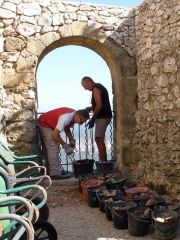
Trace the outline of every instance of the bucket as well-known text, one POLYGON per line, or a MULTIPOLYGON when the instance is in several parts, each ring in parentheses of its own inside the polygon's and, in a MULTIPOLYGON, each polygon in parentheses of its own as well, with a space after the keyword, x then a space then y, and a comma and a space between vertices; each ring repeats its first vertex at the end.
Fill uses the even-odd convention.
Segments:
POLYGON ((99 206, 98 199, 96 193, 101 190, 106 189, 106 187, 102 185, 97 185, 93 186, 89 186, 87 187, 88 195, 88 205, 91 207, 97 207, 99 206))
POLYGON ((111 221, 112 221, 112 207, 115 205, 113 204, 120 203, 127 201, 129 200, 125 197, 123 196, 117 196, 116 198, 116 196, 112 198, 112 203, 109 203, 105 202, 105 210, 106 218, 111 221))
POLYGON ((113 199, 119 196, 120 194, 121 196, 121 192, 117 190, 113 189, 109 189, 105 190, 97 192, 97 197, 100 211, 104 213, 105 213, 105 205, 106 199, 108 202, 108 199, 113 199))
POLYGON ((143 236, 147 234, 148 234, 149 230, 149 226, 151 222, 151 216, 149 213, 147 216, 145 215, 146 211, 149 211, 150 214, 151 212, 150 208, 144 207, 135 207, 127 209, 128 221, 128 231, 130 235, 137 236, 143 236))
POLYGON ((178 213, 172 210, 168 209, 166 210, 159 210, 153 213, 153 219, 155 231, 155 235, 157 239, 164 240, 170 240, 175 238, 176 237, 176 233, 178 222, 178 213))
POLYGON ((84 159, 82 160, 78 160, 74 163, 73 164, 74 174, 76 178, 80 176, 78 175, 85 174, 91 174, 93 172, 94 160, 92 159, 84 159))
POLYGON ((100 179, 97 179, 92 178, 82 181, 81 185, 82 189, 82 195, 84 200, 87 201, 88 201, 88 192, 87 190, 88 186, 95 186, 103 184, 104 181, 100 179))
POLYGON ((152 210, 156 210, 157 209, 159 205, 161 205, 165 203, 165 199, 158 197, 151 196, 151 197, 145 199, 141 199, 138 204, 140 206, 145 206, 151 208, 152 210))
POLYGON ((114 225, 115 228, 118 229, 127 229, 128 227, 128 219, 126 210, 129 208, 135 207, 138 205, 134 202, 128 201, 130 202, 124 202, 112 204, 111 208, 112 218, 114 225))
POLYGON ((180 203, 176 202, 168 201, 170 202, 167 201, 163 204, 158 205, 156 210, 165 210, 169 209, 174 211, 177 212, 177 213, 180 217, 180 203))
POLYGON ((114 161, 112 160, 108 161, 97 161, 95 162, 97 171, 99 173, 107 173, 113 170, 114 161))
POLYGON ((112 210, 111 212, 113 204, 113 199, 112 202, 107 203, 106 201, 105 206, 105 210, 106 218, 111 221, 112 221, 112 210))
POLYGON ((105 174, 105 180, 113 178, 117 179, 122 178, 122 173, 118 170, 113 170, 112 172, 105 174))
POLYGON ((126 181, 126 179, 124 178, 110 178, 106 180, 105 183, 107 188, 110 189, 116 189, 123 190, 124 185, 126 181))
POLYGON ((108 198, 99 196, 97 192, 97 196, 99 209, 101 212, 105 213, 105 200, 109 199, 108 198))
POLYGON ((148 201, 149 197, 145 197, 147 196, 143 197, 135 197, 131 198, 131 201, 133 201, 137 203, 137 206, 146 207, 148 207, 146 205, 146 201, 148 201))

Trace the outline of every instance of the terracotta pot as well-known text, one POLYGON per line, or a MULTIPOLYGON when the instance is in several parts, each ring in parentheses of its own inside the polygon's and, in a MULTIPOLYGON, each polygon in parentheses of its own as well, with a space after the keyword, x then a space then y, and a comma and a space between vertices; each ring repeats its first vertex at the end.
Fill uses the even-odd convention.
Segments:
POLYGON ((87 191, 88 186, 94 186, 101 185, 105 182, 103 181, 104 180, 91 178, 83 181, 82 181, 81 185, 82 191, 82 195, 84 200, 87 201, 88 201, 88 189, 87 191))
POLYGON ((137 193, 145 193, 149 191, 148 187, 140 186, 136 186, 138 187, 127 188, 125 191, 126 194, 129 199, 132 199, 134 194, 137 193))

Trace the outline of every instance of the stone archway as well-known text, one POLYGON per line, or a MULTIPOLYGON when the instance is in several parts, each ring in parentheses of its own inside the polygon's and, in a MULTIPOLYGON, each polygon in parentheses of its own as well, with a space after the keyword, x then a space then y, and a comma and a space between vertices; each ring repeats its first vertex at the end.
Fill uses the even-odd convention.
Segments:
POLYGON ((36 108, 36 72, 39 63, 48 52, 58 47, 72 44, 86 47, 94 51, 102 57, 109 67, 112 79, 114 94, 114 106, 116 121, 115 129, 116 141, 116 159, 121 167, 129 163, 131 156, 130 145, 132 140, 135 123, 134 112, 135 114, 136 80, 135 43, 134 12, 129 8, 119 8, 102 6, 79 4, 55 3, 51 6, 42 5, 38 3, 23 3, 21 2, 17 4, 17 12, 11 16, 16 20, 12 26, 12 30, 7 29, 3 32, 5 37, 4 46, 5 52, 1 55, 4 60, 3 71, 3 85, 7 95, 7 100, 3 103, 5 110, 8 142, 19 148, 19 151, 27 152, 32 150, 35 128, 34 119, 36 108), (100 17, 96 19, 95 11, 100 17), (60 16, 56 13, 59 12, 60 16))
MULTIPOLYGON (((114 96, 115 127, 116 157, 118 164, 122 168, 129 163, 131 154, 130 149, 130 145, 134 127, 135 125, 135 120, 134 116, 135 108, 136 86, 136 69, 135 60, 131 57, 128 54, 124 49, 120 48, 118 44, 112 39, 105 38, 105 36, 98 31, 94 31, 86 26, 82 23, 76 23, 69 26, 65 26, 61 27, 61 35, 54 33, 49 33, 37 38, 33 38, 28 40, 26 52, 30 52, 28 64, 34 69, 31 74, 30 79, 36 82, 35 78, 38 65, 45 55, 56 48, 69 45, 76 45, 88 48, 94 51, 104 59, 109 67, 111 73, 114 96), (32 53, 36 53, 36 59, 30 56, 32 53)), ((16 66, 23 64, 18 61, 16 66)), ((21 70, 24 71, 25 68, 21 70)))
MULTIPOLYGON (((135 111, 136 84, 136 66, 134 58, 130 57, 126 51, 122 48, 115 41, 110 38, 105 38, 105 36, 98 31, 94 31, 81 23, 77 23, 70 26, 61 27, 61 36, 56 33, 48 33, 38 37, 29 38, 27 42, 27 47, 22 52, 17 62, 17 71, 16 75, 12 74, 14 87, 22 83, 29 84, 34 90, 36 93, 36 73, 38 65, 45 55, 56 48, 67 45, 77 45, 86 47, 98 53, 106 62, 109 67, 111 73, 114 96, 115 126, 115 130, 114 128, 116 139, 115 138, 116 145, 115 147, 116 151, 116 158, 121 170, 125 165, 129 163, 131 154, 130 147, 131 140, 135 123, 134 113, 135 111), (24 61, 24 55, 25 57, 27 61, 24 61), (74 36, 74 31, 77 34, 74 36)), ((26 112, 27 115, 18 116, 19 121, 29 118, 34 119, 30 112, 26 112)))

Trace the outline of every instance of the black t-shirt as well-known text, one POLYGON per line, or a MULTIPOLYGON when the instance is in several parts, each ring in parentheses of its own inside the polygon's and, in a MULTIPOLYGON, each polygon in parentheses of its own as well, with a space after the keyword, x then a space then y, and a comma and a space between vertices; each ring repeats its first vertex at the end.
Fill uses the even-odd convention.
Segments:
MULTIPOLYGON (((109 99, 109 95, 107 90, 102 84, 98 83, 96 83, 94 87, 98 88, 99 90, 100 88, 102 100, 102 108, 100 112, 97 117, 98 118, 110 118, 112 117, 112 113, 109 99)), ((93 110, 95 109, 96 105, 95 100, 93 95, 93 91, 92 93, 92 97, 91 101, 93 110)))

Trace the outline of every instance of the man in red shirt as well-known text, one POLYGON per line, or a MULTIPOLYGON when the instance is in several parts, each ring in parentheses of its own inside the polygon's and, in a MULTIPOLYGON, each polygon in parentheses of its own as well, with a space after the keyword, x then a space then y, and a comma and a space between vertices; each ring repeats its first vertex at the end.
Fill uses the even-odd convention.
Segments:
POLYGON ((63 171, 61 169, 59 165, 59 150, 60 146, 65 150, 66 154, 70 155, 74 153, 75 144, 75 140, 70 129, 76 124, 76 123, 80 125, 84 123, 89 117, 88 111, 84 110, 85 109, 76 111, 73 109, 65 107, 55 109, 47 112, 41 115, 38 120, 40 130, 42 139, 46 149, 48 165, 48 172, 52 179, 60 179, 67 178, 69 175, 63 175, 63 171), (66 135, 69 140, 69 144, 66 143, 61 136, 61 133, 64 131, 66 135))

